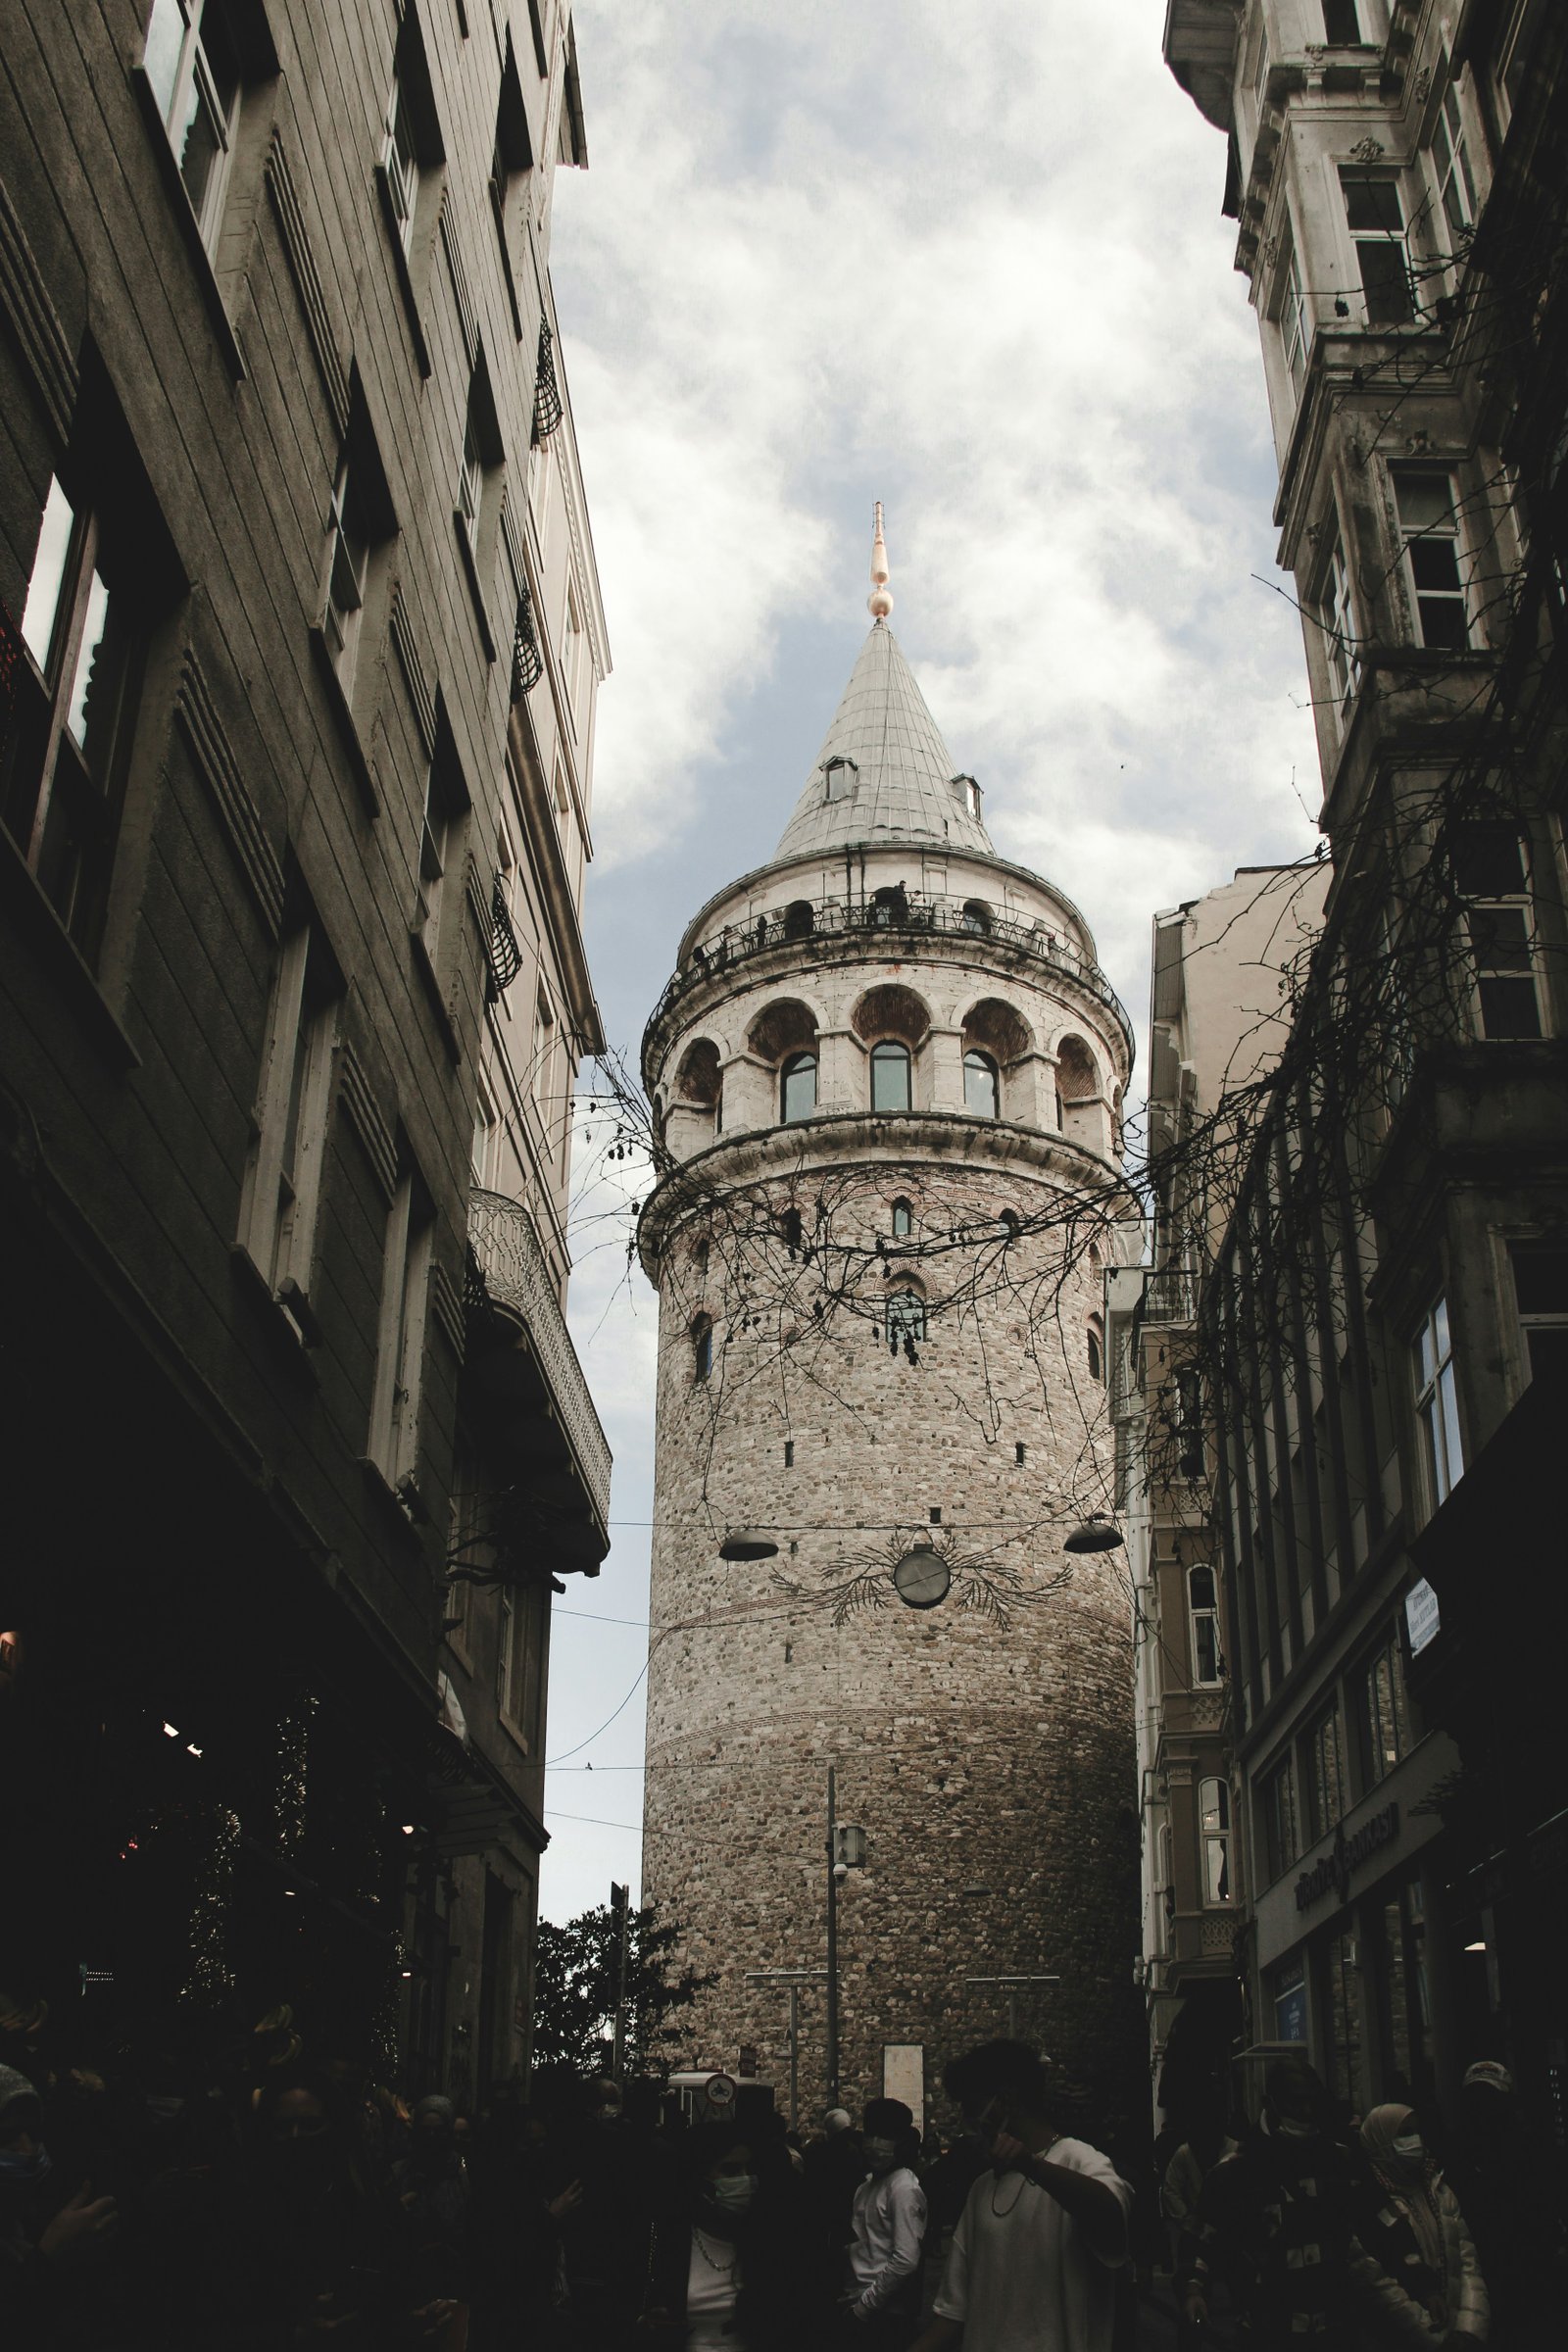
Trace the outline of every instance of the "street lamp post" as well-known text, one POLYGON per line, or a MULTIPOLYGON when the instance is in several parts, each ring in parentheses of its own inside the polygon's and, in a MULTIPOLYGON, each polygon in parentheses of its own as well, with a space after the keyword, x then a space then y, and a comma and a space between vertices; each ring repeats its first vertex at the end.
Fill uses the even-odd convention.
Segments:
POLYGON ((804 1983, 824 1983, 825 1972, 807 1970, 747 1971, 747 1981, 755 1983, 785 1983, 789 1988, 790 2116, 791 2130, 799 2129, 799 1987, 804 1983))
POLYGON ((1059 1975, 1009 1975, 991 1977, 969 1977, 964 1980, 966 1987, 995 1986, 1006 1988, 1007 2024, 1007 2038, 1016 2040, 1016 2010, 1017 1988, 1039 1984, 1054 1984, 1060 1982, 1059 1975))

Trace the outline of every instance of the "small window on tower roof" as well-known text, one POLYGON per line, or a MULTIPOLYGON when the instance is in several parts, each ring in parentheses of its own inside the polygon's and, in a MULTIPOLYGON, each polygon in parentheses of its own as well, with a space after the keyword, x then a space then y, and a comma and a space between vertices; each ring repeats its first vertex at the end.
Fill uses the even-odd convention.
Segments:
POLYGON ((858 769, 856 761, 844 756, 835 756, 822 762, 825 787, 825 800, 830 803, 851 797, 858 783, 858 769))
POLYGON ((978 819, 980 815, 981 789, 972 775, 960 774, 951 778, 952 787, 969 814, 978 819))

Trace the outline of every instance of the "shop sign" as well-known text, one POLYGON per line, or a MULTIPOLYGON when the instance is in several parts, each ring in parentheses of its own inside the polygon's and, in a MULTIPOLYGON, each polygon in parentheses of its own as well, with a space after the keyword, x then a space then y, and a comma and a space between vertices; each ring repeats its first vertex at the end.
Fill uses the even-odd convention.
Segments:
POLYGON ((1440 1631, 1441 1620, 1438 1596, 1426 1579, 1421 1579, 1410 1589, 1405 1599, 1405 1612, 1411 1658, 1420 1654, 1440 1631))
POLYGON ((1297 1910, 1304 1910, 1332 1889, 1342 1904, 1348 1899, 1351 1875, 1398 1835, 1399 1820, 1397 1802, 1391 1800, 1348 1838, 1341 1824, 1332 1847, 1298 1879, 1295 1891, 1297 1910))

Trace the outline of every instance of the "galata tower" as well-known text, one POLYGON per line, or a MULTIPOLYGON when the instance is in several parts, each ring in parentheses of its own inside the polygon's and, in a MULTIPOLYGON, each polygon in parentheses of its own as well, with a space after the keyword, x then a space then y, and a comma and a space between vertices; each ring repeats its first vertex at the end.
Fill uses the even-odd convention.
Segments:
POLYGON ((642 1048, 659 1172, 639 1224, 642 1261, 661 1302, 643 1891, 681 1932, 684 1961, 716 1980, 683 2018, 677 2064, 736 2072, 746 2054, 788 2105, 790 1971, 795 1974, 801 2119, 883 2091, 938 2101, 941 2065, 964 2044, 1015 2028, 1102 2105, 1139 2020, 1132 1984, 1137 1872, 1129 1594, 1120 1551, 1064 1552, 1064 1540, 1111 1502, 1102 1279, 1131 1210, 1119 1182, 1120 1115, 1132 1039, 1082 916, 1060 891, 993 851, 977 781, 956 769, 889 624, 888 564, 878 509, 868 636, 774 857, 710 899, 690 924, 642 1048), (828 2009, 828 1768, 845 1839, 836 1881, 836 2036, 828 2009))

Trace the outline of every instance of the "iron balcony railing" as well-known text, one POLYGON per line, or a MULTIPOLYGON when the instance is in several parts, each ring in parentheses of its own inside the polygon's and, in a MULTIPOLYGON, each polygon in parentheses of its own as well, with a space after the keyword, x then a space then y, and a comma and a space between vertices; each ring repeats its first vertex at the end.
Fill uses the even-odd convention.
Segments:
POLYGON ((489 1298, 520 1316, 576 1461, 595 1516, 602 1529, 607 1525, 612 1458, 557 1298, 556 1290, 530 1212, 508 1197, 477 1188, 469 1194, 469 1243, 489 1298))
POLYGON ((971 954, 980 955, 986 943, 1015 952, 1070 977, 1112 1010, 1130 1039, 1128 1016, 1099 965, 1080 955, 1069 940, 1047 925, 1003 914, 974 900, 888 892, 867 900, 837 898, 796 902, 730 927, 696 948, 667 983, 647 1026, 651 1035, 681 1000, 715 976, 756 956, 786 946, 808 950, 821 941, 877 932, 919 939, 946 935, 966 940, 971 954))
POLYGON ((1142 1312, 1145 1322, 1162 1324, 1191 1323, 1197 1320, 1200 1279, 1196 1269, 1172 1267, 1149 1272, 1146 1278, 1142 1312))

